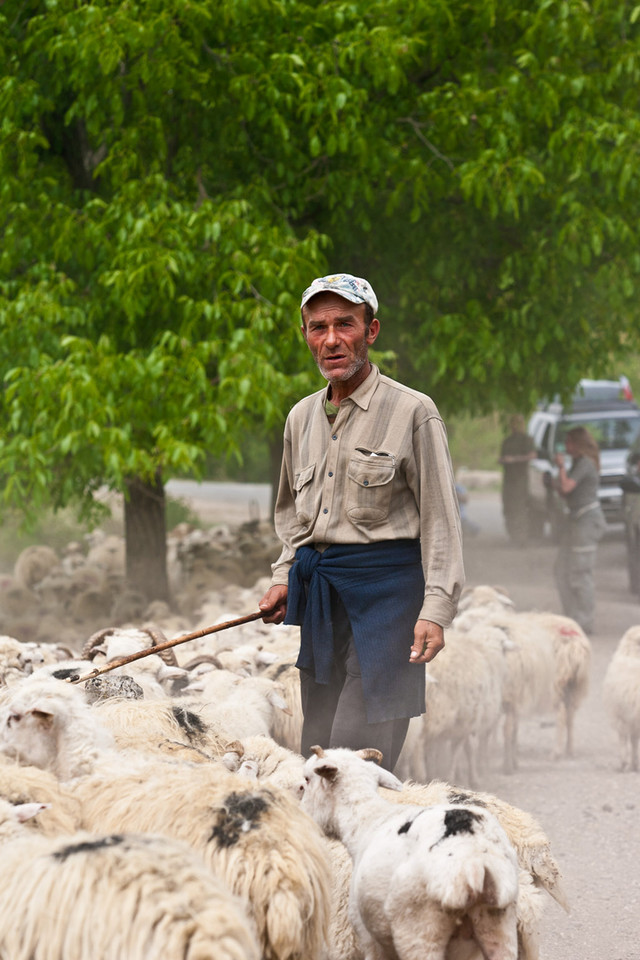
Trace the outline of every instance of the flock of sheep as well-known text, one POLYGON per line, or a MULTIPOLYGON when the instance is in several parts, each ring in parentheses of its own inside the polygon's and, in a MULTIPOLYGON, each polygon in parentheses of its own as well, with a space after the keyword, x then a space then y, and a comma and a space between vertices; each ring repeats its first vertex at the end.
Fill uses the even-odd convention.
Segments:
MULTIPOLYGON (((110 663, 173 638, 253 613, 265 586, 264 576, 277 549, 269 527, 254 523, 239 530, 195 531, 182 525, 169 538, 174 608, 151 604, 125 588, 123 543, 116 536, 70 546, 62 557, 48 547, 28 548, 0 583, 0 838, 4 868, 0 882, 0 960, 140 960, 157 957, 175 960, 537 960, 540 921, 547 895, 568 908, 558 865, 542 827, 527 813, 476 787, 499 746, 507 773, 518 765, 518 720, 524 713, 556 711, 554 755, 571 755, 575 714, 588 691, 590 642, 575 622, 552 613, 517 612, 504 592, 485 585, 466 591, 442 653, 429 666, 425 715, 413 721, 394 776, 383 768, 375 751, 315 749, 310 759, 298 755, 301 715, 296 668, 297 629, 254 621, 105 670, 110 663)), ((640 626, 624 635, 606 673, 603 690, 612 723, 621 738, 621 767, 637 771, 640 728, 640 626)))

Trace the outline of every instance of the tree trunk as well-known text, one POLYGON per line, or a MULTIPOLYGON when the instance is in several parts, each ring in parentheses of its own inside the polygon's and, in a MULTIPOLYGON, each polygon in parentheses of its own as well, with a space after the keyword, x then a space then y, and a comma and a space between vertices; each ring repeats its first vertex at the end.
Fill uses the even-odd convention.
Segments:
POLYGON ((136 478, 127 481, 127 494, 124 501, 124 518, 126 549, 126 573, 128 585, 142 592, 149 601, 159 599, 171 602, 166 559, 166 531, 164 486, 158 473, 152 483, 136 478))

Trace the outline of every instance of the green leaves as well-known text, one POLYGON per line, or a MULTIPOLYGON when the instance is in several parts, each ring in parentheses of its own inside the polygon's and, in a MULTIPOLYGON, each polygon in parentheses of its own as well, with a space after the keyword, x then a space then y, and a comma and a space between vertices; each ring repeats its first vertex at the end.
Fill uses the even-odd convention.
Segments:
POLYGON ((5 2, 0 13, 0 376, 4 385, 0 468, 16 477, 4 493, 10 498, 90 498, 99 483, 120 489, 128 477, 201 471, 206 452, 237 452, 248 429, 278 431, 291 403, 321 383, 299 333, 299 295, 313 275, 343 269, 369 277, 381 301, 380 360, 410 384, 432 393, 444 411, 529 405, 541 394, 554 393, 638 345, 637 295, 640 260, 635 211, 639 204, 637 91, 640 72, 638 9, 613 3, 438 0, 357 2, 134 0, 59 1, 41 6, 5 2))

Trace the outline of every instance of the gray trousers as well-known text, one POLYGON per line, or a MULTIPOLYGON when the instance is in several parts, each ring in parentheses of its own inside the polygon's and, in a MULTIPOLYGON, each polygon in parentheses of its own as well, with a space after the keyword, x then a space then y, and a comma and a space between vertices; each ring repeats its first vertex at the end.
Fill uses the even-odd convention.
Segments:
POLYGON ((595 599, 594 578, 597 545, 603 534, 607 523, 599 506, 578 517, 568 515, 565 519, 554 570, 559 594, 564 614, 575 620, 587 634, 592 634, 594 626, 595 599))
POLYGON ((303 721, 301 751, 304 757, 309 757, 313 745, 324 747, 345 747, 356 750, 371 747, 378 749, 383 755, 382 766, 392 771, 400 754, 409 725, 409 717, 368 724, 359 662, 350 623, 345 608, 335 590, 331 587, 332 621, 334 640, 334 657, 330 683, 319 685, 308 671, 300 670, 303 721))

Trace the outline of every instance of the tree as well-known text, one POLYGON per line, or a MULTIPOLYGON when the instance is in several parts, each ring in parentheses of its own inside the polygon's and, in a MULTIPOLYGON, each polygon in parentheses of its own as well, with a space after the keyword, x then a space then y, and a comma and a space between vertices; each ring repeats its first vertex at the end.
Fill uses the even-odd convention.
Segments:
POLYGON ((93 495, 102 484, 124 493, 128 576, 151 597, 167 595, 163 492, 165 479, 178 472, 201 472, 206 453, 237 450, 245 430, 259 417, 267 429, 281 423, 290 398, 307 390, 314 377, 308 364, 287 375, 301 350, 293 323, 300 290, 321 259, 321 240, 310 230, 301 240, 251 183, 242 191, 236 181, 221 195, 209 197, 200 171, 218 156, 210 73, 202 69, 201 10, 188 4, 155 4, 148 17, 126 4, 79 5, 70 2, 39 16, 22 6, 12 23, 7 10, 3 72, 2 223, 5 242, 2 259, 0 363, 4 372, 4 433, 0 450, 4 501, 34 511, 43 503, 79 502, 83 516, 94 519, 99 506, 93 495))
POLYGON ((382 347, 395 350, 400 377, 432 393, 445 412, 528 406, 542 393, 568 392, 582 375, 606 368, 615 354, 638 346, 636 289, 640 258, 634 210, 639 197, 637 92, 640 66, 636 9, 610 0, 595 2, 424 0, 325 0, 205 0, 96 0, 92 3, 4 0, 0 26, 0 223, 4 240, 0 258, 0 371, 5 385, 0 453, 5 502, 27 508, 76 502, 91 516, 100 485, 126 493, 128 573, 151 597, 167 593, 162 552, 163 483, 178 471, 200 476, 206 454, 238 451, 245 430, 259 428, 276 437, 290 403, 320 382, 297 331, 298 296, 313 275, 345 268, 371 278, 381 300, 382 347))

